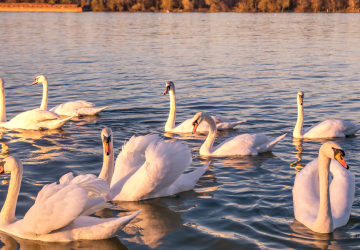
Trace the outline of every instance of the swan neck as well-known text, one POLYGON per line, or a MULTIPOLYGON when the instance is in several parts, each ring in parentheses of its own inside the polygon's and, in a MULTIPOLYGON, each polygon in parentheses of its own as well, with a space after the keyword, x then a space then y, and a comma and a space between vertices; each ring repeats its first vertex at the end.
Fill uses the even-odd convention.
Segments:
POLYGON ((48 83, 46 78, 43 82, 43 95, 42 102, 40 108, 40 109, 47 110, 48 96, 48 83))
POLYGON ((111 150, 110 155, 106 155, 105 150, 105 148, 103 148, 103 164, 102 169, 98 177, 104 180, 110 185, 114 170, 114 154, 113 141, 111 141, 110 144, 110 148, 111 150))
POLYGON ((324 233, 329 233, 333 231, 333 222, 331 208, 330 200, 329 185, 329 178, 330 158, 326 156, 320 151, 319 156, 319 187, 320 197, 319 211, 314 226, 317 232, 324 233))
POLYGON ((170 110, 168 119, 165 126, 165 131, 171 130, 175 128, 176 110, 176 102, 175 89, 169 91, 170 99, 170 110))
POLYGON ((200 150, 200 154, 207 155, 211 155, 213 150, 213 144, 215 140, 217 132, 216 124, 214 120, 210 115, 204 114, 204 121, 208 123, 209 125, 209 133, 204 143, 201 147, 200 150))
POLYGON ((293 132, 293 137, 298 138, 302 138, 303 136, 303 117, 304 113, 303 109, 303 105, 300 105, 298 102, 298 116, 296 125, 293 132))
POLYGON ((22 166, 19 166, 19 167, 12 171, 11 174, 10 182, 7 196, 4 204, 1 211, 0 216, 0 223, 1 225, 8 224, 12 223, 16 221, 15 214, 16 206, 20 188, 22 179, 22 166))
POLYGON ((8 121, 6 119, 6 114, 5 97, 5 93, 4 82, 0 79, 1 86, 0 87, 0 92, 1 90, 0 97, 0 117, 1 121, 0 122, 4 122, 8 121))

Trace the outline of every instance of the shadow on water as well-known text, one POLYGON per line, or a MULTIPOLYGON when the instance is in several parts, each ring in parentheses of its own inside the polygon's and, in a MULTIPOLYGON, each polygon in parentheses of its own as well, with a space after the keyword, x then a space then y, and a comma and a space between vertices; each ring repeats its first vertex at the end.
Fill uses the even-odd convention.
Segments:
POLYGON ((96 250, 100 249, 109 250, 127 250, 128 248, 122 244, 120 240, 116 237, 104 240, 83 241, 69 242, 47 242, 28 240, 20 238, 14 236, 10 236, 10 235, 0 231, 0 244, 1 250, 13 250, 17 249, 28 250, 46 250, 50 249, 53 250, 76 249, 91 249, 96 250))

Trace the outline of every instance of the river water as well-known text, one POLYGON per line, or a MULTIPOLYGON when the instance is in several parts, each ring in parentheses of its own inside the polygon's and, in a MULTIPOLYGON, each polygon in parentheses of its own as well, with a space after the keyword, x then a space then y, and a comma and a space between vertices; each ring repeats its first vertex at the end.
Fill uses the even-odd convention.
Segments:
MULTIPOLYGON (((296 95, 299 90, 305 91, 305 127, 326 119, 346 119, 360 125, 360 35, 359 30, 360 14, 314 14, 280 13, 271 14, 207 13, 2 13, 0 15, 0 75, 5 81, 7 113, 8 119, 21 112, 38 107, 41 101, 42 85, 29 86, 37 75, 46 75, 49 82, 49 108, 66 101, 81 99, 92 102, 99 106, 111 106, 99 116, 75 118, 61 130, 40 132, 1 130, 1 158, 11 155, 19 157, 24 163, 23 179, 16 211, 17 218, 22 218, 31 205, 44 184, 57 181, 66 172, 99 174, 102 164, 102 147, 100 132, 105 127, 110 127, 114 134, 114 145, 118 154, 125 140, 134 135, 158 133, 167 138, 178 138, 185 141, 191 147, 194 160, 189 172, 211 160, 211 166, 193 190, 175 196, 138 202, 116 202, 118 211, 99 211, 96 216, 107 217, 124 216, 142 208, 141 213, 116 238, 100 241, 50 244, 19 239, 0 233, 1 242, 11 249, 76 249, 222 249, 354 249, 360 244, 360 208, 359 179, 360 137, 334 139, 345 149, 347 161, 356 177, 356 193, 350 219, 347 225, 325 235, 314 233, 295 220, 293 212, 292 189, 296 172, 317 156, 320 145, 327 140, 293 140, 292 132, 297 116, 296 95), (169 96, 162 96, 167 80, 176 84, 177 104, 177 122, 182 121, 201 111, 235 120, 248 120, 235 129, 218 133, 217 142, 242 133, 262 133, 272 137, 290 133, 271 152, 255 156, 215 158, 200 157, 197 153, 207 134, 164 134, 164 126, 169 112, 169 96)), ((0 206, 4 201, 7 193, 9 174, 1 177, 0 206)))

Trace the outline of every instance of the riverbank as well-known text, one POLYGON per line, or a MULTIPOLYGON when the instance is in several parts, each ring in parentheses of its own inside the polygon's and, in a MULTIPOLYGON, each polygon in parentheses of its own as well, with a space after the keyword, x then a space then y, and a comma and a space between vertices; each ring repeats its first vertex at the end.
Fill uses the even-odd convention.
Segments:
POLYGON ((81 6, 82 5, 72 4, 58 4, 38 3, 0 3, 0 11, 5 11, 26 12, 78 12, 89 11, 91 10, 89 5, 81 6))

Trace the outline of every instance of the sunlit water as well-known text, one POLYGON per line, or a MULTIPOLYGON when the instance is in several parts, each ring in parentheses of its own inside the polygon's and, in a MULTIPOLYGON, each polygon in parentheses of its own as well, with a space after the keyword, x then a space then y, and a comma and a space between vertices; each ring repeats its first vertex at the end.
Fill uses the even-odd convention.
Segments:
MULTIPOLYGON (((4 130, 1 139, 1 157, 12 155, 21 158, 24 163, 24 173, 16 213, 20 219, 31 206, 43 185, 56 181, 66 172, 99 174, 102 164, 102 147, 99 131, 108 126, 114 131, 114 143, 117 155, 125 140, 136 134, 160 133, 166 138, 181 138, 191 147, 194 160, 190 171, 211 160, 211 167, 197 184, 195 190, 170 197, 138 202, 117 202, 117 211, 100 211, 96 216, 107 217, 121 216, 143 209, 139 216, 114 238, 104 241, 47 244, 17 239, 1 233, 1 240, 10 250, 20 246, 26 249, 64 249, 80 247, 98 249, 284 249, 318 248, 341 249, 353 248, 359 245, 360 226, 359 161, 360 137, 336 139, 346 151, 347 160, 356 178, 356 194, 349 223, 328 235, 315 234, 294 220, 292 194, 292 189, 296 172, 317 156, 319 147, 325 140, 294 141, 291 134, 297 117, 296 94, 299 90, 305 91, 305 127, 325 119, 336 118, 360 122, 360 35, 359 30, 360 14, 248 14, 226 13, 219 14, 121 13, 2 13, 0 15, 0 76, 5 79, 8 119, 19 113, 40 106, 42 86, 30 86, 36 76, 43 74, 47 76, 50 85, 49 108, 66 101, 81 99, 93 102, 98 106, 111 106, 99 116, 73 119, 60 131, 24 132, 4 130), (164 134, 164 126, 169 110, 169 96, 162 96, 166 83, 169 79, 176 84, 178 108, 177 121, 182 121, 202 111, 236 120, 249 120, 236 129, 218 133, 218 142, 242 133, 263 133, 272 137, 290 133, 276 147, 272 153, 244 157, 204 158, 197 154, 206 134, 190 135, 164 134)), ((9 174, 1 176, 0 204, 4 202, 7 193, 9 174)))

